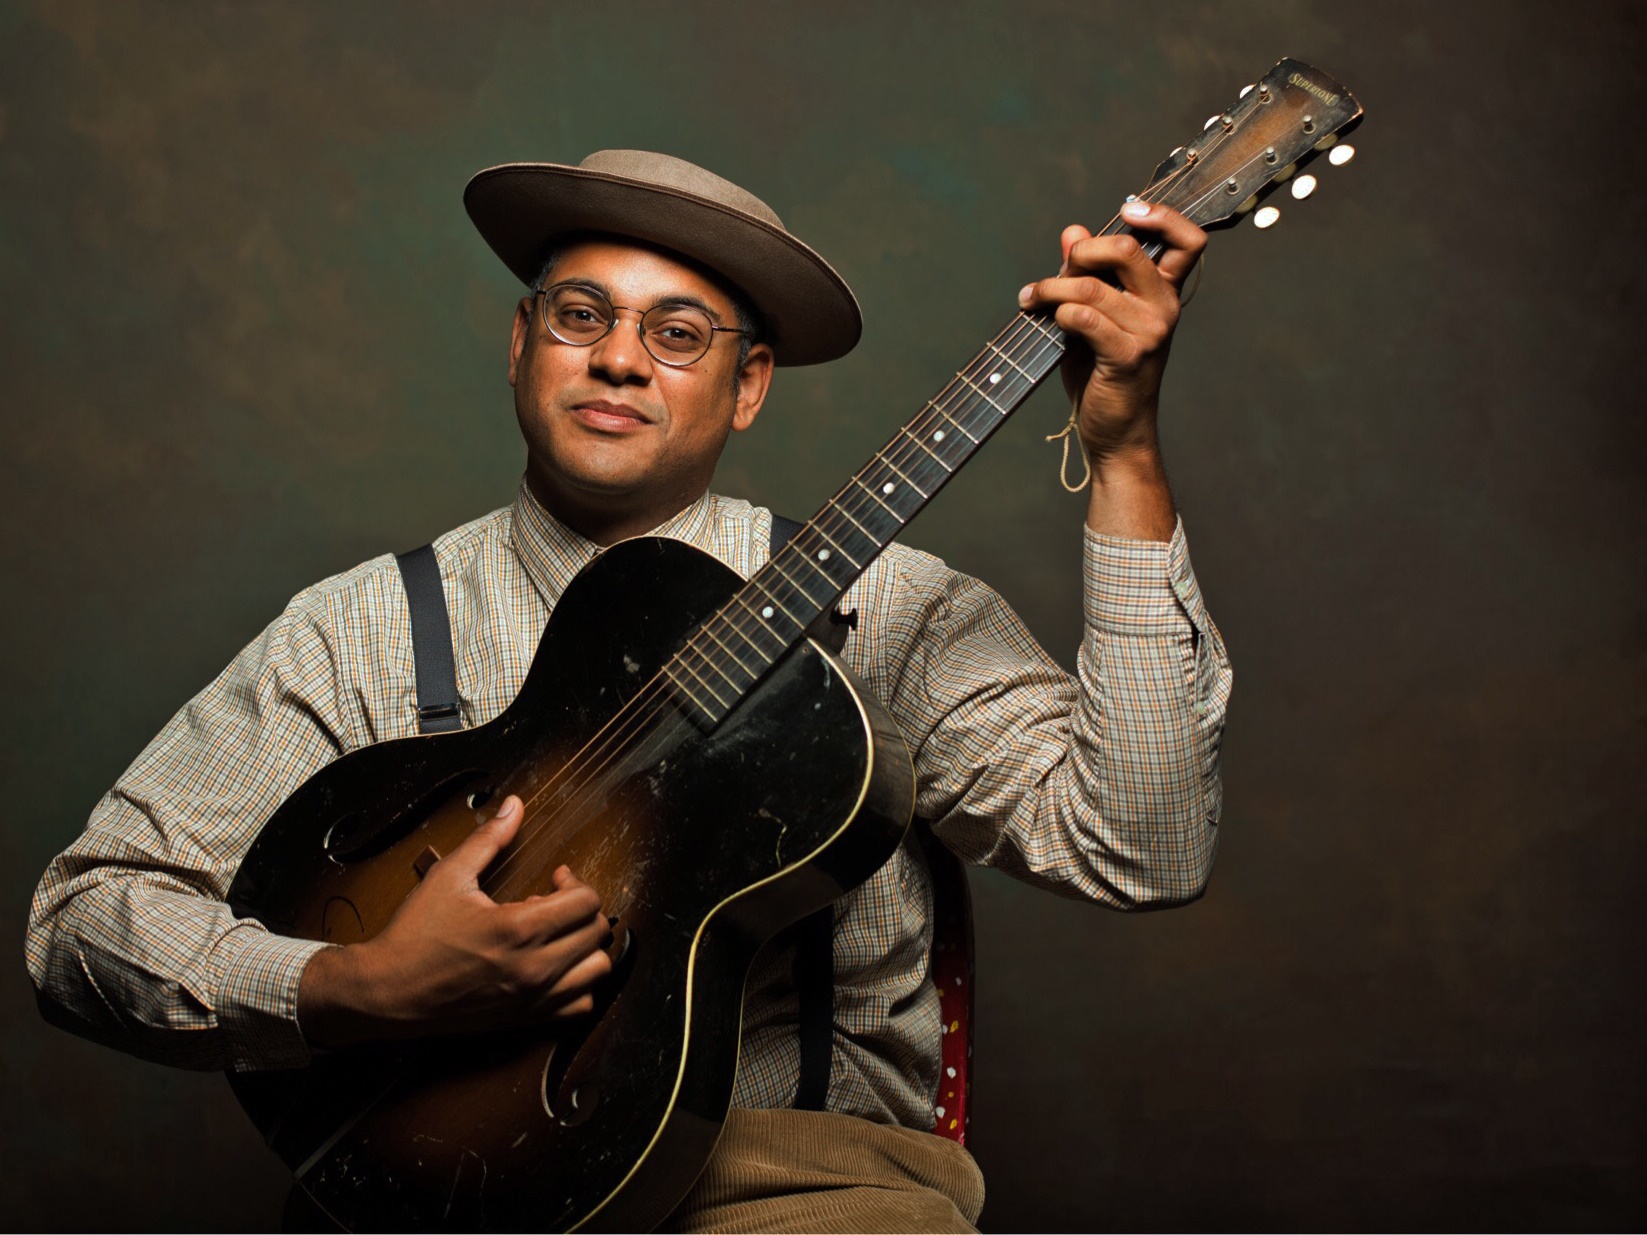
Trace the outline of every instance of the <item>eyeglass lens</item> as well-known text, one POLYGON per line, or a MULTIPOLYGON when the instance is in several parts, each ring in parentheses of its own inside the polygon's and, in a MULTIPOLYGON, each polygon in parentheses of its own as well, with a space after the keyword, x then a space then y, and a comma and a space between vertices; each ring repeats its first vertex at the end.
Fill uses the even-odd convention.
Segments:
MULTIPOLYGON (((654 358, 668 365, 686 365, 706 354, 714 335, 712 319, 701 309, 690 305, 663 303, 648 310, 640 317, 639 326, 643 344, 654 358)), ((607 296, 594 289, 576 285, 560 285, 547 290, 544 297, 545 326, 558 340, 577 346, 590 346, 611 331, 617 316, 607 296)))

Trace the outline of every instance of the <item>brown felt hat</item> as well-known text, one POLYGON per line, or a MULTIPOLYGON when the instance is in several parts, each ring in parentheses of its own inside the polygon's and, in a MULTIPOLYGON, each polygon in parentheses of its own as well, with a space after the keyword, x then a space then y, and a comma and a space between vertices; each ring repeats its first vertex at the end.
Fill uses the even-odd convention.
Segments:
POLYGON ((466 186, 463 202, 478 231, 511 271, 530 287, 555 235, 595 230, 629 236, 673 250, 722 275, 749 298, 761 315, 777 364, 795 366, 832 360, 849 352, 861 336, 862 317, 852 290, 821 256, 788 232, 774 211, 747 191, 683 159, 641 150, 596 151, 577 166, 546 163, 509 163, 478 172, 466 186))

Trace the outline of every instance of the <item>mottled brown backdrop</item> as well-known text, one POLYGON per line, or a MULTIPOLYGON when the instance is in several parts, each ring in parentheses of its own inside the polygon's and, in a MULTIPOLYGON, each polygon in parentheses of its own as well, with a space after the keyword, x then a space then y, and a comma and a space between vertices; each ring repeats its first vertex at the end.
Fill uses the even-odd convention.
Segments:
MULTIPOLYGON (((1060 225, 1105 218, 1167 150, 1282 54, 1315 61, 1355 87, 1369 110, 1359 157, 1271 230, 1220 237, 1180 335, 1166 393, 1165 443, 1200 575, 1237 665, 1221 858, 1206 900, 1180 912, 1127 919, 977 876, 981 997, 974 1147, 990 1178, 989 1229, 1639 1226, 1644 1213, 1643 924, 1644 544, 1639 126, 1642 13, 1636 5, 1249 3, 36 4, 0 1, 0 406, 4 419, 3 915, 13 960, 4 972, 0 1226, 57 1228, 268 1228, 285 1184, 216 1077, 173 1073, 70 1039, 39 1022, 18 952, 27 898, 42 868, 144 741, 304 584, 507 503, 523 461, 503 374, 515 286, 467 225, 458 193, 477 167, 627 145, 676 151, 753 187, 838 265, 863 298, 868 336, 845 362, 782 375, 762 423, 726 456, 721 486, 803 516, 995 326, 1023 280, 1053 269, 1060 225)), ((1054 653, 1069 660, 1078 631, 1078 503, 1055 483, 1060 399, 1048 391, 1031 403, 909 536, 1004 591, 1054 653)))

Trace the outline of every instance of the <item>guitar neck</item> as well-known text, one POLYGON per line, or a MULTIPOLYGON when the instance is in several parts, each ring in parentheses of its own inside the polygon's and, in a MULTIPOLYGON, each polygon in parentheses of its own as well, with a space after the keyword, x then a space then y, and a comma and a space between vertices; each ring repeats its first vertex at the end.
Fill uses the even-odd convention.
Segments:
MULTIPOLYGON (((1064 351, 1064 336, 1047 314, 1020 312, 856 474, 728 604, 700 627, 662 671, 678 704, 702 727, 713 728, 841 596, 858 576, 1056 366, 1064 351)), ((1361 105, 1340 83, 1308 65, 1285 58, 1161 163, 1141 196, 1171 206, 1204 229, 1232 226, 1317 155, 1330 150, 1329 163, 1341 166, 1355 151, 1337 141, 1361 119, 1361 105)), ((1292 195, 1300 201, 1314 189, 1313 175, 1293 182, 1292 195)), ((1154 260, 1163 252, 1159 238, 1140 236, 1145 253, 1154 260)), ((1255 225, 1267 228, 1279 215, 1272 206, 1254 216, 1255 225)), ((1117 216, 1101 234, 1131 233, 1117 216)))
POLYGON ((1065 351, 1064 335, 1047 314, 1017 313, 936 396, 927 402, 718 613, 706 622, 664 670, 677 700, 697 723, 712 728, 734 708, 743 695, 837 603, 848 587, 1057 366, 1065 351))

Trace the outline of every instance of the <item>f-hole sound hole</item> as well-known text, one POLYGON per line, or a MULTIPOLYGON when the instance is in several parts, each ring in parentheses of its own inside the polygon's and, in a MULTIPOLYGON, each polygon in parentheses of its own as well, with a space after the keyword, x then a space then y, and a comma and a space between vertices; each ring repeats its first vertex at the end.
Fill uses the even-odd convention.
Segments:
POLYGON ((477 769, 466 769, 446 776, 416 798, 406 809, 392 812, 369 808, 345 812, 331 825, 322 842, 328 858, 343 864, 361 861, 382 852, 408 833, 439 807, 448 802, 467 785, 481 779, 484 773, 477 769))
POLYGON ((588 1026, 581 1032, 576 1032, 555 1042, 545 1063, 541 1085, 542 1104, 546 1113, 564 1127, 573 1127, 587 1120, 593 1112, 599 1097, 598 1086, 587 1079, 568 1086, 568 1071, 588 1040, 588 1026))
POLYGON ((576 1126, 590 1117, 600 1099, 600 1083, 590 1076, 590 1066, 577 1067, 580 1056, 603 1027, 603 1022, 635 968, 638 949, 636 936, 621 920, 611 919, 614 938, 608 950, 614 961, 613 971, 594 988, 595 1004, 592 1013, 580 1018, 553 1043, 550 1055, 545 1061, 541 1082, 541 1098, 544 1111, 564 1127, 576 1126), (575 1066, 579 1074, 570 1076, 575 1066))

